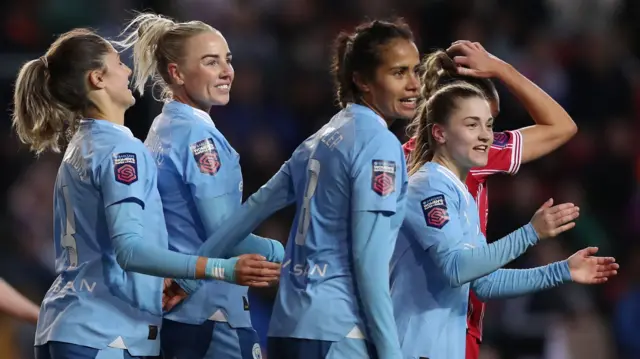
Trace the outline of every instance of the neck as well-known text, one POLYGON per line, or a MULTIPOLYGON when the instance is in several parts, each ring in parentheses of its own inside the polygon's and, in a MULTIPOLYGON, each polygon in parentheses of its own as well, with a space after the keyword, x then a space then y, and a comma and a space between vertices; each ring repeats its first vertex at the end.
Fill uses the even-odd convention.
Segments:
POLYGON ((388 128, 394 122, 392 121, 394 120, 385 118, 382 113, 378 108, 373 105, 372 105, 366 100, 362 97, 360 99, 360 104, 365 106, 369 108, 373 111, 384 120, 388 128))
POLYGON ((178 93, 174 92, 173 97, 174 100, 190 106, 201 110, 207 113, 209 113, 211 108, 211 106, 205 107, 207 106, 202 106, 196 103, 188 94, 184 93, 178 93))
POLYGON ((104 120, 120 125, 124 126, 124 118, 125 110, 119 109, 109 109, 103 110, 95 108, 90 110, 86 112, 86 117, 95 119, 104 120))
POLYGON ((456 165, 454 161, 450 159, 447 155, 438 152, 434 154, 432 161, 441 165, 450 170, 457 177, 464 183, 465 183, 468 175, 469 169, 456 165))

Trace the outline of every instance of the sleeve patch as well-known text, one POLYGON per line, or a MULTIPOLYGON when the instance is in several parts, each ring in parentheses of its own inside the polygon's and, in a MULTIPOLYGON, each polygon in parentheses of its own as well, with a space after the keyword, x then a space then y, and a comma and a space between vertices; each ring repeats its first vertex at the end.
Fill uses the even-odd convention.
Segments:
POLYGON ((138 172, 137 159, 136 154, 132 153, 119 153, 117 154, 113 154, 112 156, 114 171, 115 180, 120 183, 124 184, 129 185, 137 181, 138 177, 137 172, 138 172))
POLYGON ((199 141, 190 145, 190 147, 197 165, 201 173, 211 175, 215 175, 219 171, 221 164, 217 149, 212 138, 207 138, 207 139, 199 141))
POLYGON ((511 136, 508 132, 496 132, 498 133, 494 133, 494 140, 492 145, 498 147, 502 148, 506 147, 510 140, 511 136))
POLYGON ((395 191, 396 165, 394 161, 378 160, 372 160, 372 188, 374 192, 383 197, 387 196, 395 191))
POLYGON ((449 217, 447 209, 446 201, 443 195, 436 195, 427 198, 421 201, 422 210, 426 221, 426 225, 433 228, 442 229, 449 221, 449 217))

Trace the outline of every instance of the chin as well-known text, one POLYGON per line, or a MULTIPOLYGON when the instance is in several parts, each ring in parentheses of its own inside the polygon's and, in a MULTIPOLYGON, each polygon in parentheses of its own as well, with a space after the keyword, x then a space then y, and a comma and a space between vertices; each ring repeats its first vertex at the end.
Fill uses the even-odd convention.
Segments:
POLYGON ((472 165, 471 168, 475 168, 482 167, 486 166, 488 162, 488 155, 484 156, 474 156, 470 158, 470 164, 472 165))

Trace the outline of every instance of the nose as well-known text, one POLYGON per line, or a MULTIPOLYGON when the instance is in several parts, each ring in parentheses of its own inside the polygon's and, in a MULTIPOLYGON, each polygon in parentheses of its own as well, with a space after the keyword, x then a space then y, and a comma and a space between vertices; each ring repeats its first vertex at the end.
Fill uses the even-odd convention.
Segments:
POLYGON ((411 72, 408 79, 406 87, 406 90, 412 91, 416 91, 419 89, 420 85, 420 80, 419 75, 415 72, 411 72))
POLYGON ((220 78, 222 78, 227 79, 232 77, 234 72, 232 65, 227 63, 224 63, 222 67, 222 71, 220 73, 220 78))
POLYGON ((482 130, 479 135, 479 140, 486 143, 492 140, 493 136, 493 131, 491 128, 484 126, 483 125, 482 130))

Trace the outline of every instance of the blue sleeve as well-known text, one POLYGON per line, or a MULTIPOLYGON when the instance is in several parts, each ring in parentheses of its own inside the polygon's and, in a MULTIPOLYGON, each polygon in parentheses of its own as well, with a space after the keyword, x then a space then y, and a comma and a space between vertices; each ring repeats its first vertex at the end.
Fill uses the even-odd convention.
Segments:
POLYGON ((511 297, 522 295, 555 287, 561 284, 572 281, 567 260, 547 265, 530 269, 500 269, 486 276, 474 280, 471 284, 472 288, 477 296, 482 300, 511 297))
POLYGON ((391 229, 390 216, 383 212, 352 211, 352 232, 355 281, 371 336, 372 341, 376 348, 380 358, 401 358, 397 329, 394 319, 389 287, 389 282, 383 278, 389 278, 389 265, 395 242, 395 237, 391 229))
MULTIPOLYGON (((240 170, 235 153, 229 153, 228 144, 222 142, 210 128, 202 126, 197 126, 189 128, 188 141, 189 145, 176 149, 183 152, 177 156, 183 163, 183 174, 184 182, 188 185, 207 236, 211 236, 220 225, 240 207, 242 196, 240 178, 235 172, 240 170)), ((232 257, 251 253, 260 254, 267 258, 282 258, 284 251, 280 242, 250 235, 235 247, 231 248, 230 252, 221 254, 224 257, 232 257)))
MULTIPOLYGON (((225 145, 212 130, 204 126, 195 126, 188 127, 186 143, 173 145, 173 150, 178 151, 177 157, 181 162, 181 169, 184 182, 189 186, 194 201, 203 200, 209 200, 233 192, 239 192, 239 182, 233 177, 233 173, 237 166, 237 159, 232 158, 225 145)), ((240 205, 241 195, 237 200, 236 205, 240 205)))
MULTIPOLYGON (((528 224, 505 237, 488 245, 480 232, 465 235, 462 230, 462 221, 460 207, 460 198, 455 190, 438 181, 412 181, 409 192, 413 192, 409 197, 405 222, 410 232, 428 253, 451 286, 456 287, 488 274, 507 264, 522 254, 530 247, 536 244, 538 240, 537 234, 532 225, 528 224), (480 242, 476 236, 482 236, 480 242), (478 246, 478 242, 484 243, 478 246)), ((473 207, 475 212, 465 214, 471 216, 477 216, 477 210, 473 207)))
POLYGON ((393 134, 386 130, 366 140, 367 142, 363 144, 356 142, 352 162, 351 176, 352 182, 352 211, 380 211, 392 213, 396 212, 398 192, 396 181, 402 181, 402 172, 404 159, 400 144, 393 134))
MULTIPOLYGON (((207 199, 194 199, 207 235, 210 236, 230 217, 238 210, 240 206, 235 204, 236 200, 236 194, 226 194, 215 198, 207 199)), ((258 254, 264 256, 268 261, 278 262, 282 261, 284 254, 284 248, 280 242, 272 239, 263 238, 253 234, 249 234, 248 236, 221 256, 225 258, 239 256, 245 254, 258 254)))
POLYGON ((224 253, 228 253, 254 230, 258 225, 272 214, 295 201, 295 194, 287 162, 282 167, 274 176, 245 202, 231 217, 227 218, 215 232, 209 236, 207 240, 199 249, 198 254, 209 257, 218 257, 224 253))
POLYGON ((152 167, 154 163, 149 163, 146 150, 142 143, 137 143, 132 141, 131 143, 123 143, 116 146, 111 154, 102 160, 95 172, 97 178, 95 180, 102 195, 105 208, 113 204, 125 201, 130 201, 137 202, 144 208, 146 204, 144 202, 145 194, 147 190, 153 183, 151 176, 156 176, 156 170, 152 167))
POLYGON ((159 247, 147 245, 143 239, 144 226, 141 220, 144 210, 138 203, 128 202, 120 202, 106 208, 106 217, 112 243, 118 264, 126 271, 136 272, 159 277, 180 278, 195 278, 195 272, 197 256, 183 254, 159 247))

